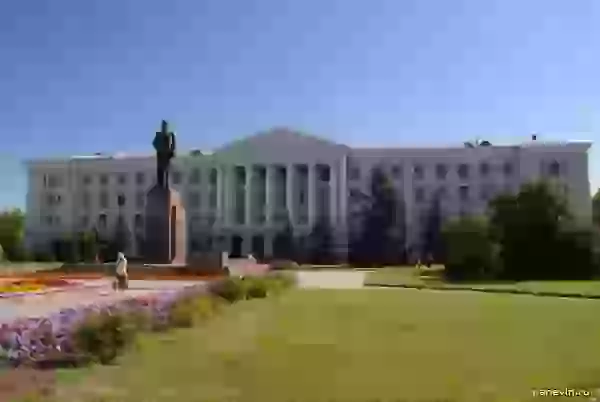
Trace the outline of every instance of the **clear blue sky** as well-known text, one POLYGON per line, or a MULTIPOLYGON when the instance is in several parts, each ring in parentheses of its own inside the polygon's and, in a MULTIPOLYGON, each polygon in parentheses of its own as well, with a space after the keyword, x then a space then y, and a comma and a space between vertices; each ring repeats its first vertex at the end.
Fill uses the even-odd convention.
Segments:
MULTIPOLYGON (((600 2, 594 0, 277 0, 32 0, 0 2, 0 109, 2 145, 0 149, 0 206, 24 204, 25 178, 18 162, 28 157, 122 151, 129 152, 150 152, 152 135, 163 118, 173 121, 181 147, 213 148, 228 141, 273 126, 286 125, 346 143, 358 145, 446 145, 479 136, 498 142, 518 141, 537 131, 546 139, 569 138, 596 139, 600 130, 600 2)), ((592 152, 592 186, 600 186, 600 166, 592 152)))

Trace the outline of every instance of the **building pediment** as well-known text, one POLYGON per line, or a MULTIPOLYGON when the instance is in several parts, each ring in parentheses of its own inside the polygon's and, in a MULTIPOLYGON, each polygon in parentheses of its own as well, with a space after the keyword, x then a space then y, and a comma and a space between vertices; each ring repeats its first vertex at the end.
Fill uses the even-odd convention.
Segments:
POLYGON ((347 152, 348 147, 314 136, 283 128, 277 128, 232 142, 215 151, 214 158, 242 164, 247 163, 259 163, 263 161, 282 163, 307 162, 307 157, 316 161, 341 156, 347 152))

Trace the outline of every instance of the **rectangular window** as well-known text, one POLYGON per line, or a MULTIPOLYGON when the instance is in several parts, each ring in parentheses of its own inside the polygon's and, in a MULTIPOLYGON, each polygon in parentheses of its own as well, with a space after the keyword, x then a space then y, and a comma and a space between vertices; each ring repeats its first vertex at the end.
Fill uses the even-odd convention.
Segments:
POLYGON ((469 165, 463 163, 458 166, 458 174, 459 178, 464 180, 469 178, 469 165))
POLYGON ((400 165, 393 165, 391 171, 392 177, 395 179, 401 179, 402 177, 402 166, 400 165))
POLYGON ((61 184, 60 179, 58 176, 54 175, 49 175, 48 178, 48 188, 55 188, 60 186, 61 184))
POLYGON ((135 176, 136 184, 139 185, 143 185, 145 182, 145 177, 144 172, 137 172, 135 176))
POLYGON ((419 180, 423 179, 424 177, 424 168, 423 166, 419 164, 415 164, 413 167, 413 178, 419 180))
POLYGON ((448 170, 447 166, 443 164, 437 164, 436 167, 436 177, 441 180, 442 180, 446 179, 448 170))
POLYGON ((480 174, 482 177, 486 177, 488 176, 490 171, 490 167, 488 163, 484 162, 480 164, 480 174))
POLYGON ((330 167, 327 165, 317 165, 317 170, 318 180, 324 182, 329 182, 330 180, 330 167))
POLYGON ((192 170, 189 180, 190 184, 199 184, 201 181, 201 171, 197 168, 192 170))

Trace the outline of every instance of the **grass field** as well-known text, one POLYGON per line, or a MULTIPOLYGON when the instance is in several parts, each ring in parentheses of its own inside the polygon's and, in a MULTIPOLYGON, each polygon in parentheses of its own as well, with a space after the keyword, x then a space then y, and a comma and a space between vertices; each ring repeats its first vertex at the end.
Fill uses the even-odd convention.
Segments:
MULTIPOLYGON (((442 401, 451 402, 491 401, 506 402, 540 400, 532 397, 532 389, 565 387, 590 389, 600 387, 600 301, 456 292, 423 292, 416 290, 364 289, 342 291, 320 290, 296 290, 277 298, 245 302, 228 309, 202 327, 161 335, 151 335, 142 339, 139 349, 125 356, 118 366, 93 368, 80 372, 61 372, 63 379, 84 376, 60 387, 56 401, 182 402, 203 401, 299 402, 322 401, 442 401)), ((585 400, 571 397, 562 400, 585 400)))
POLYGON ((395 267, 393 268, 383 268, 367 274, 366 284, 372 286, 386 286, 403 285, 429 287, 427 286, 443 287, 451 289, 479 289, 502 290, 512 290, 525 291, 534 293, 539 292, 549 292, 561 294, 579 294, 600 296, 600 280, 576 281, 535 281, 513 282, 469 283, 460 284, 450 283, 444 282, 440 276, 442 267, 436 267, 432 269, 424 269, 419 271, 412 267, 395 267), (424 273, 424 276, 419 276, 419 272, 424 273))

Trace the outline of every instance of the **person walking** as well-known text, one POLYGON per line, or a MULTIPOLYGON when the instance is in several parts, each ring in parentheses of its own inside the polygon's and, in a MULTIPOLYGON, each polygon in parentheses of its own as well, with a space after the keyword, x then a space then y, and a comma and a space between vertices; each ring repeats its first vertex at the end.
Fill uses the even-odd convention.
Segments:
POLYGON ((128 288, 127 260, 122 252, 119 252, 117 256, 115 276, 116 276, 115 285, 115 290, 124 290, 128 288))

